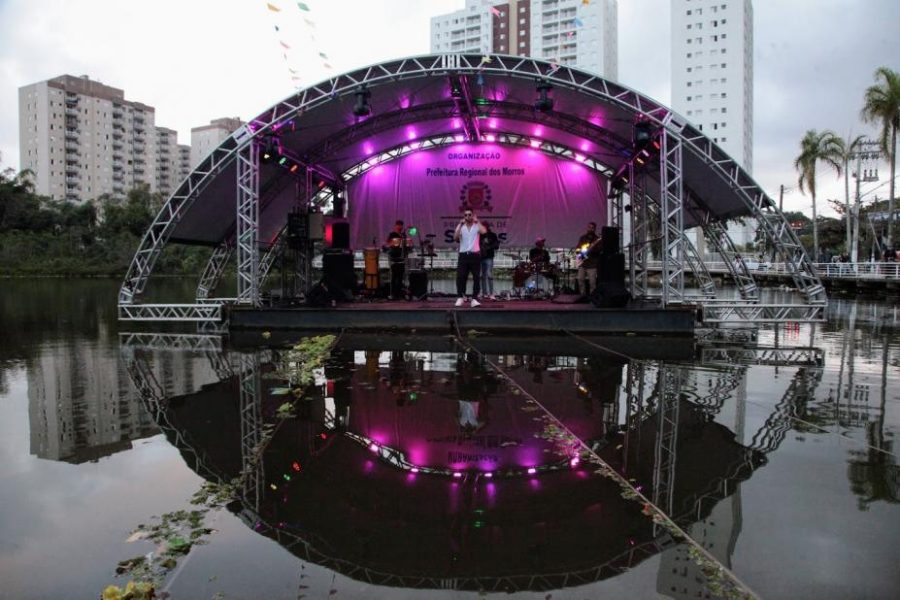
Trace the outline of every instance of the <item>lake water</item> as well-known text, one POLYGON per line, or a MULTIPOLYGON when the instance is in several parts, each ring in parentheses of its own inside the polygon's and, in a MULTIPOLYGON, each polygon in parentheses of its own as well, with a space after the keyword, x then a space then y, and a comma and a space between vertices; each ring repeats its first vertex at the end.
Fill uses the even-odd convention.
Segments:
POLYGON ((115 321, 116 281, 3 281, 0 296, 0 598, 96 598, 109 583, 124 586, 130 576, 116 577, 116 566, 128 558, 171 559, 158 587, 176 598, 446 598, 486 596, 544 599, 641 598, 707 598, 721 581, 764 598, 896 598, 900 532, 900 480, 896 443, 900 414, 900 314, 895 304, 833 299, 825 324, 762 328, 755 337, 736 336, 730 343, 632 338, 371 335, 343 334, 306 386, 299 384, 287 346, 293 336, 248 334, 223 341, 216 336, 141 328, 115 321), (234 484, 233 500, 216 509, 190 502, 206 481, 234 484), (201 510, 188 527, 178 520, 158 541, 139 539, 181 510, 201 510), (300 394, 291 412, 279 407, 300 394), (693 560, 701 556, 708 575, 693 560))

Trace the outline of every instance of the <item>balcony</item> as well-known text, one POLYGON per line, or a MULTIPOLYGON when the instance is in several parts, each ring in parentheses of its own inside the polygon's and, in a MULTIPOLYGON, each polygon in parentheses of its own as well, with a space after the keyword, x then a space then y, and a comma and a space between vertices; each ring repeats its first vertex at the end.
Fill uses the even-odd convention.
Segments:
POLYGON ((67 128, 66 130, 65 137, 67 140, 78 140, 79 138, 78 131, 75 129, 71 128, 67 128))
POLYGON ((77 202, 81 199, 79 195, 75 193, 67 192, 65 198, 67 201, 72 202, 77 202))
POLYGON ((69 178, 76 179, 80 179, 80 175, 79 170, 77 165, 73 164, 67 164, 65 171, 68 180, 69 178))
POLYGON ((114 151, 121 151, 123 147, 122 141, 114 140, 112 144, 114 151))
POLYGON ((114 160, 113 163, 112 167, 115 172, 121 171, 124 167, 124 165, 121 161, 117 160, 114 160))
POLYGON ((66 155, 80 155, 79 144, 71 142, 67 142, 65 145, 66 155))
POLYGON ((124 180, 124 174, 120 172, 114 172, 112 176, 113 180, 116 181, 120 182, 124 180))
POLYGON ((73 177, 66 177, 66 182, 67 188, 73 189, 77 189, 78 187, 78 179, 73 177))
POLYGON ((77 109, 76 108, 72 108, 67 106, 65 110, 65 112, 66 116, 73 117, 77 117, 79 113, 77 109))
POLYGON ((136 176, 137 175, 143 175, 145 172, 144 168, 140 166, 135 166, 133 170, 136 176))
POLYGON ((74 106, 78 104, 78 97, 76 93, 67 92, 65 99, 65 104, 68 106, 74 106))
POLYGON ((122 131, 114 128, 112 136, 113 135, 113 140, 121 140, 124 136, 122 131))

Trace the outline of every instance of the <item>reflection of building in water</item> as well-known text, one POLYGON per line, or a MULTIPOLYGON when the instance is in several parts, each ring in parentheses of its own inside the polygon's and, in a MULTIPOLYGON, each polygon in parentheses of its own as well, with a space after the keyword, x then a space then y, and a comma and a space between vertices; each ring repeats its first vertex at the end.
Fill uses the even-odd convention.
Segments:
MULTIPOLYGON (((77 340, 71 345, 47 348, 29 364, 27 371, 31 454, 41 458, 77 463, 94 460, 131 448, 131 441, 156 434, 158 429, 141 404, 139 396, 131 384, 123 362, 117 350, 107 343, 108 336, 102 332, 98 341, 77 340)), ((217 380, 206 358, 160 352, 153 355, 151 363, 154 375, 169 395, 189 393, 201 384, 217 380)))

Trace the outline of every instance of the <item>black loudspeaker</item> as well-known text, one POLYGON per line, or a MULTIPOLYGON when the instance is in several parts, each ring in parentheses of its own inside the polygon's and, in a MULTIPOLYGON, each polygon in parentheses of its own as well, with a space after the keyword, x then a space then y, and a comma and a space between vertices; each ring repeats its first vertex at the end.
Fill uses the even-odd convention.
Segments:
POLYGON ((323 280, 333 295, 348 300, 352 300, 357 287, 356 276, 354 270, 354 256, 349 250, 327 250, 323 255, 323 280))
POLYGON ((597 289, 592 292, 590 298, 595 307, 602 308, 622 308, 626 306, 630 298, 630 294, 623 283, 615 282, 598 282, 597 289))
POLYGON ((309 238, 309 215, 306 213, 292 212, 288 214, 287 227, 287 232, 289 247, 293 249, 300 249, 309 238))
POLYGON ((337 249, 350 249, 350 224, 346 221, 336 221, 332 223, 332 248, 337 249))
POLYGON ((620 251, 619 243, 620 235, 619 227, 609 227, 605 226, 601 228, 601 252, 604 254, 614 254, 620 251))
POLYGON ((428 273, 424 270, 412 270, 408 272, 409 280, 409 291, 411 297, 420 299, 427 296, 428 284, 428 273))
POLYGON ((598 263, 598 283, 613 283, 624 284, 625 276, 625 259, 624 254, 620 253, 608 254, 604 253, 599 256, 598 263))

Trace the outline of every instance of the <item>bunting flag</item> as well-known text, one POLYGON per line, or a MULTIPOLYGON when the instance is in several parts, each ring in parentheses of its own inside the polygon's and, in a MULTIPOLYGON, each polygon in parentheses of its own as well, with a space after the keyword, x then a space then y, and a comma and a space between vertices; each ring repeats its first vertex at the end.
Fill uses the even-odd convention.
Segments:
POLYGON ((490 10, 493 14, 494 16, 499 17, 501 16, 501 12, 498 8, 494 7, 491 7, 490 10))
MULTIPOLYGON (((316 31, 317 25, 315 18, 318 0, 308 0, 304 2, 295 2, 296 7, 293 11, 281 1, 263 0, 274 21, 273 25, 279 49, 286 66, 288 75, 293 85, 299 89, 304 78, 304 73, 315 70, 315 62, 326 71, 333 70, 329 56, 320 45, 316 31)), ((321 75, 311 75, 311 77, 318 77, 321 75)))
POLYGON ((575 23, 576 27, 582 27, 584 24, 582 20, 580 18, 576 17, 574 20, 574 25, 575 23))
POLYGON ((582 4, 585 6, 589 5, 590 4, 590 0, 582 0, 582 4))

